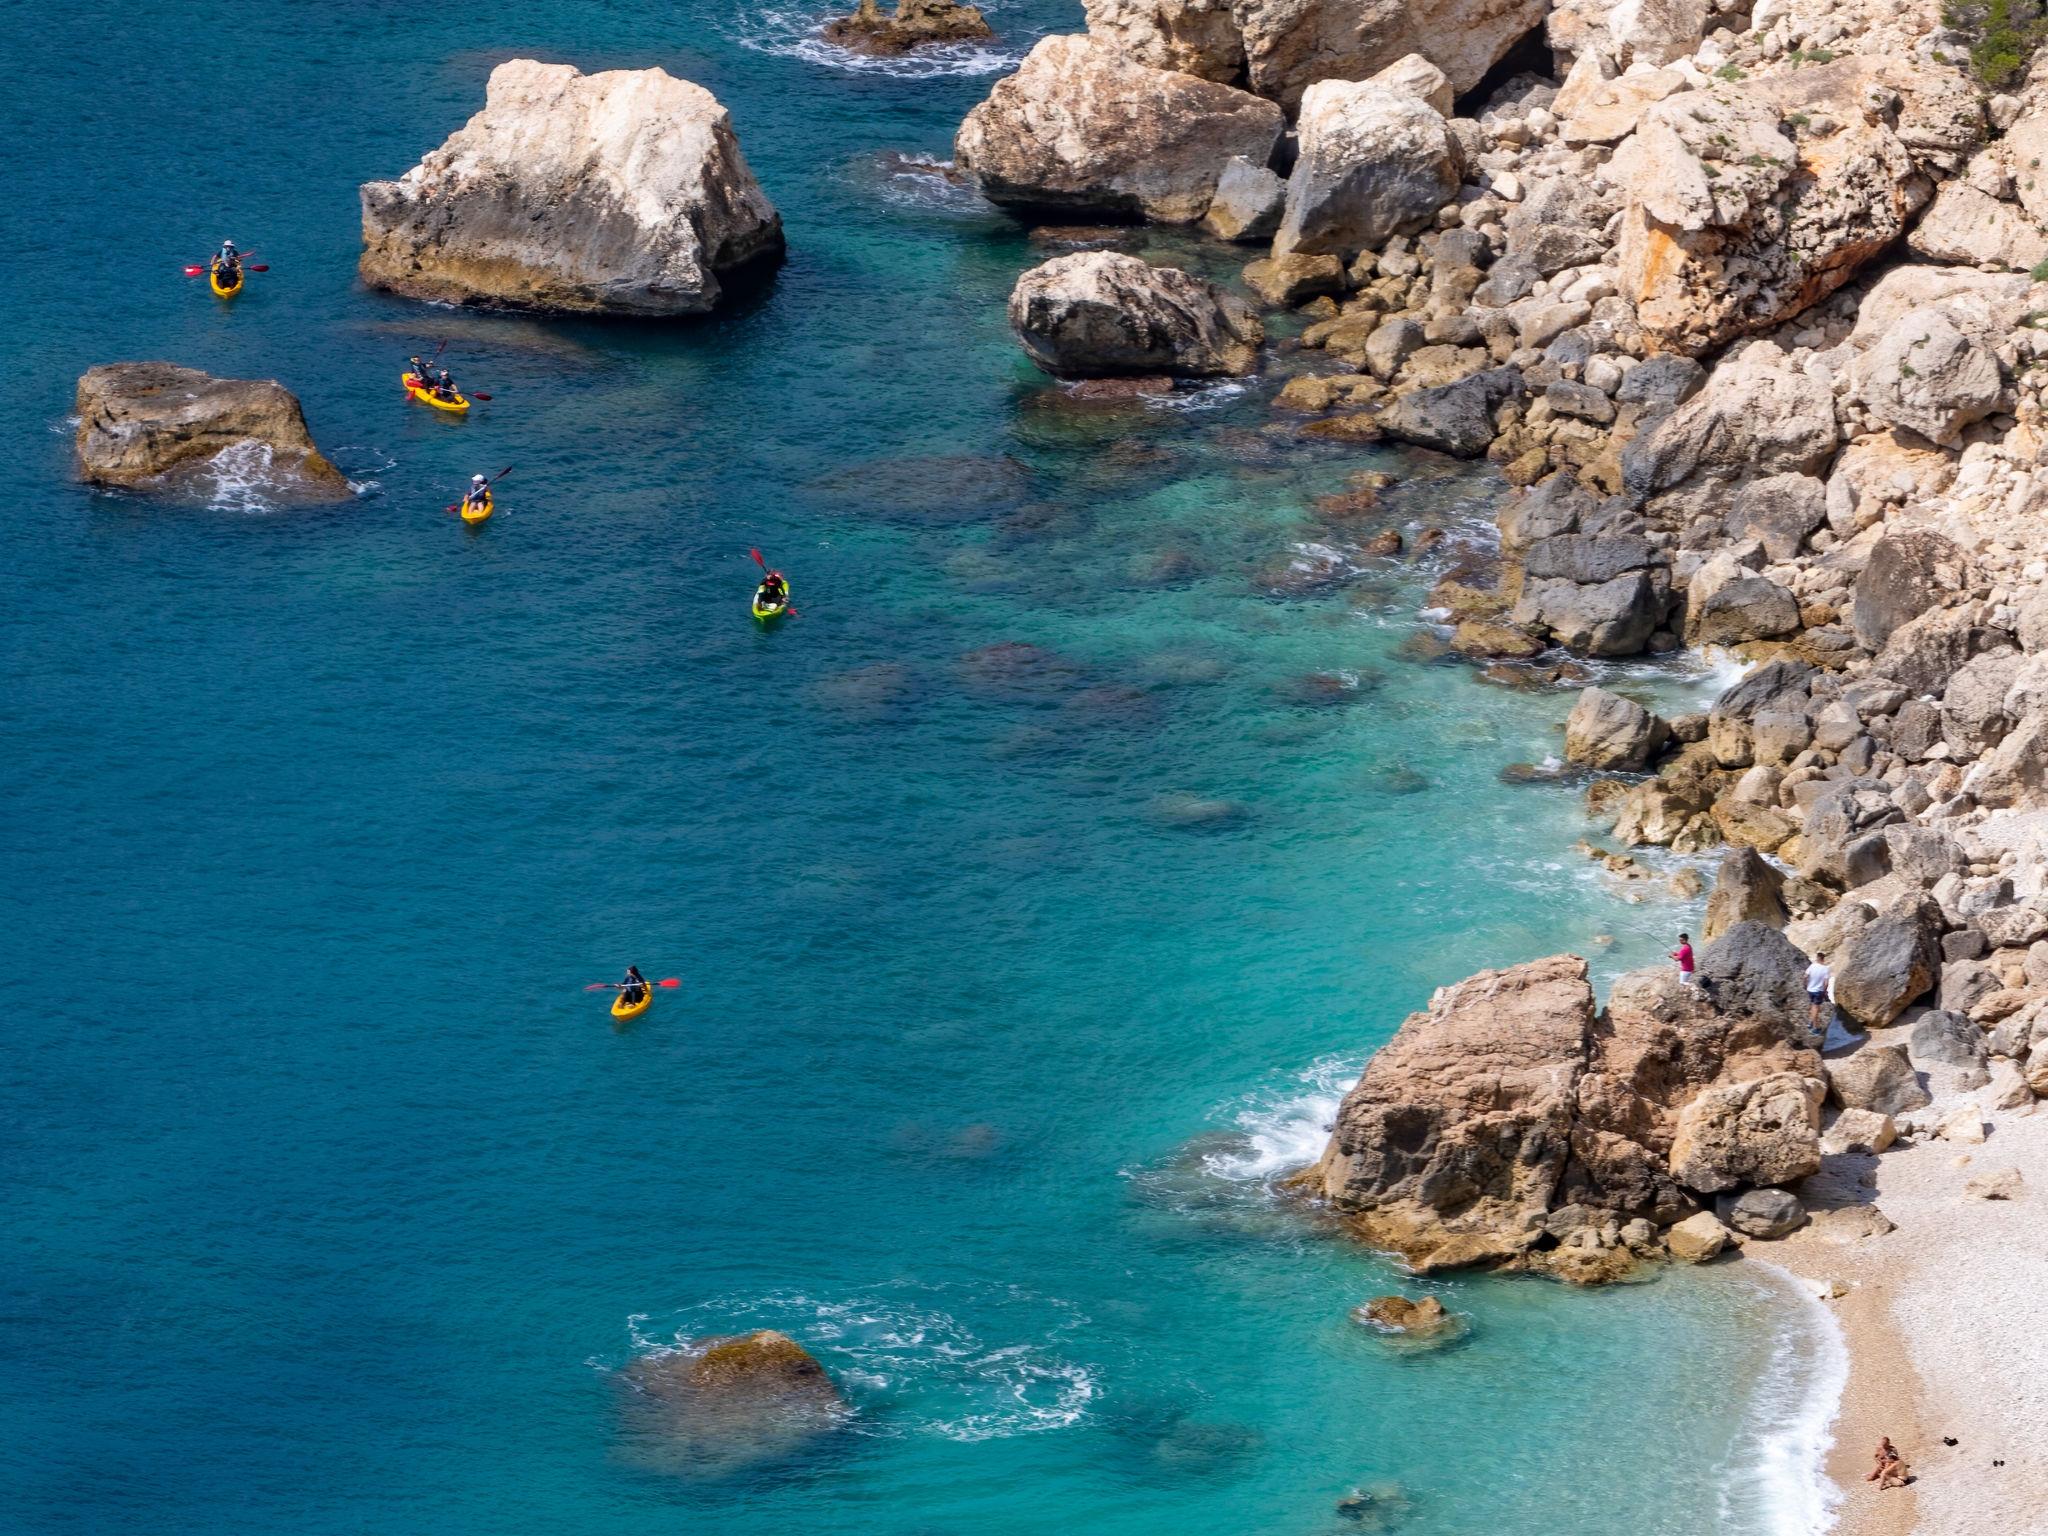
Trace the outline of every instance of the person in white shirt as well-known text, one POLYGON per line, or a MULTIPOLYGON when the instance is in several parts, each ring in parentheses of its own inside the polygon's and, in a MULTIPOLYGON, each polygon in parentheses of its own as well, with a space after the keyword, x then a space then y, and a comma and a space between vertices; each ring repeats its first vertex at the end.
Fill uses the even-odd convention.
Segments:
POLYGON ((1805 984, 1810 1006, 1809 1025, 1815 1032, 1824 1032, 1826 1025, 1825 1008, 1832 997, 1832 974, 1822 955, 1816 954, 1806 970, 1805 984))

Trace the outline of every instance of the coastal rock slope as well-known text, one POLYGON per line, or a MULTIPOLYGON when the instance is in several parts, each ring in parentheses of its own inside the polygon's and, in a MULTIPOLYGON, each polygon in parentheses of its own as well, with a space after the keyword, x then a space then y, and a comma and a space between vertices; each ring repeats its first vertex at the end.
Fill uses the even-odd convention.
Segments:
POLYGON ((367 283, 415 298, 551 312, 671 317, 707 312, 725 293, 721 279, 780 257, 784 243, 780 218, 746 163, 726 111, 708 91, 655 69, 583 75, 571 66, 513 59, 491 72, 485 108, 399 180, 366 183, 361 189, 363 249, 359 270, 367 283))
POLYGON ((1021 275, 1008 305, 1010 319, 1032 360, 1055 375, 1072 378, 1123 375, 1162 375, 1191 378, 1242 375, 1254 370, 1263 327, 1247 303, 1212 284, 1172 267, 1155 267, 1134 256, 1100 251, 1077 253, 1053 259, 1021 275))
POLYGON ((80 378, 76 392, 76 445, 82 477, 91 484, 157 492, 206 491, 224 472, 294 500, 341 500, 351 494, 346 480, 313 444, 299 401, 277 381, 218 379, 197 370, 162 361, 95 366, 80 378))

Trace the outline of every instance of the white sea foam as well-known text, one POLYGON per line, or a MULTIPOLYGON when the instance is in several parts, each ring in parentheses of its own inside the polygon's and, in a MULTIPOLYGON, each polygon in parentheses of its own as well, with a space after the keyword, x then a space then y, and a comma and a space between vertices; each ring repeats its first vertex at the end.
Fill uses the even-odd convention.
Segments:
POLYGON ((820 1299, 796 1292, 715 1299, 656 1320, 642 1313, 627 1320, 635 1354, 677 1349, 704 1335, 770 1327, 789 1334, 818 1356, 856 1402, 856 1431, 874 1436, 931 1435, 966 1443, 1063 1428, 1082 1420, 1100 1388, 1094 1367, 1065 1357, 1062 1342, 1088 1320, 1071 1304, 1014 1287, 987 1285, 922 1285, 899 1281, 844 1299, 820 1299), (1012 1341, 992 1344, 955 1313, 991 1316, 1012 1341))
POLYGON ((880 157, 878 188, 881 199, 890 205, 928 213, 990 215, 993 210, 970 179, 953 174, 953 162, 915 154, 897 154, 880 157))
POLYGON ((1149 409, 1187 412, 1196 412, 1217 409, 1244 395, 1250 387, 1241 381, 1220 381, 1212 383, 1179 389, 1164 394, 1145 396, 1144 402, 1149 409))
POLYGON ((845 7, 818 11, 798 7, 782 6, 753 10, 728 25, 729 35, 742 47, 772 55, 796 58, 817 66, 858 74, 875 74, 906 79, 991 75, 1016 68, 1023 56, 1020 49, 998 45, 991 41, 933 45, 901 55, 885 57, 856 52, 825 41, 821 32, 830 15, 845 14, 845 7))
POLYGON ((1843 1333, 1834 1316, 1791 1274, 1765 1262, 1791 1302, 1773 1310, 1774 1326, 1770 1362, 1749 1405, 1720 1498, 1722 1528, 1758 1531, 1770 1536, 1821 1536, 1831 1529, 1843 1494, 1824 1472, 1840 1401, 1848 1380, 1849 1356, 1843 1333))
POLYGON ((209 509, 228 512, 259 513, 276 510, 277 504, 272 498, 277 488, 273 450, 268 444, 249 440, 235 443, 213 456, 201 473, 201 482, 209 509))
POLYGON ((1344 1095, 1361 1071, 1360 1061, 1354 1056, 1332 1056, 1323 1058, 1286 1081, 1253 1091, 1231 1108, 1231 1121, 1243 1137, 1242 1144, 1210 1151, 1203 1156, 1203 1166, 1210 1174, 1234 1182, 1266 1182, 1315 1163, 1322 1153, 1344 1095))

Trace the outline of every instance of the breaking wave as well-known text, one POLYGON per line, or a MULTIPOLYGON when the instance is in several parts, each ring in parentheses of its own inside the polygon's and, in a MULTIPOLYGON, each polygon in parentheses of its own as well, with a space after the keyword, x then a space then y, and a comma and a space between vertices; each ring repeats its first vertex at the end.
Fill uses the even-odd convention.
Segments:
POLYGON ((796 58, 813 65, 854 74, 868 74, 910 79, 992 75, 1016 68, 1023 58, 1023 49, 989 40, 928 46, 900 56, 877 56, 857 52, 826 41, 821 33, 828 18, 844 10, 819 11, 787 6, 760 8, 728 25, 729 35, 742 47, 771 55, 796 58))

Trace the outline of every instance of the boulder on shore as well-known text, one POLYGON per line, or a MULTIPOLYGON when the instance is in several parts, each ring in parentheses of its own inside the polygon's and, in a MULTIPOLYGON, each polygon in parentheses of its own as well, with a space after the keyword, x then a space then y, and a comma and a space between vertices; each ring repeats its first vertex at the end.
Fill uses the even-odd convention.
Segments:
POLYGON ((1819 1129, 1823 1084, 1802 1074, 1786 1072, 1751 1081, 1719 1083, 1702 1092, 1679 1112, 1669 1162, 1671 1173, 1682 1185, 1706 1195, 1750 1184, 1784 1184, 1806 1177, 1820 1170, 1819 1129))
POLYGON ((698 1339, 681 1349, 636 1358, 620 1375, 634 1394, 631 1416, 648 1441, 648 1454, 670 1470, 713 1475, 785 1455, 844 1421, 848 1407, 829 1375, 813 1356, 785 1333, 761 1329, 748 1334, 698 1339))
POLYGON ((1346 1097, 1314 1180, 1336 1209, 1351 1216, 1366 1239, 1408 1255, 1430 1270, 1456 1262, 1500 1262, 1533 1241, 1569 1157, 1574 1098, 1595 1008, 1584 960, 1562 954, 1500 971, 1486 971, 1435 992, 1428 1011, 1410 1015, 1346 1097))
POLYGON ((1274 244, 1275 254, 1330 254, 1349 258, 1364 250, 1377 250, 1394 236, 1423 230, 1459 189, 1463 157, 1441 113, 1408 91, 1378 83, 1326 80, 1311 86, 1303 98, 1297 127, 1301 152, 1289 181, 1284 211, 1274 244))
POLYGON ((89 484, 172 493, 206 491, 225 469, 239 479, 262 481, 288 500, 337 501, 351 494, 346 480, 313 444, 298 399, 276 381, 217 379, 201 371, 163 361, 98 365, 81 377, 76 389, 77 449, 82 476, 89 484))
POLYGON ((1053 35, 1035 45, 1016 73, 1000 81, 963 121, 954 140, 957 166, 977 178, 984 196, 1001 206, 1073 217, 1135 219, 1187 224, 1203 217, 1233 156, 1267 166, 1285 127, 1275 104, 1226 85, 1131 61, 1108 44, 1086 36, 1053 35))
POLYGON ((582 74, 571 66, 520 59, 501 64, 490 75, 485 108, 399 180, 366 183, 361 189, 363 253, 358 267, 365 282, 417 299, 546 312, 673 316, 709 312, 723 295, 722 277, 781 258, 784 243, 780 217, 748 168, 726 111, 709 91, 657 69, 582 74))
POLYGON ((883 14, 878 0, 860 0, 854 12, 828 21, 822 33, 827 41, 857 52, 886 56, 900 55, 922 46, 987 39, 993 35, 980 9, 954 0, 898 0, 893 14, 883 14))
POLYGON ((1567 761, 1604 771, 1641 771, 1668 738, 1668 724, 1635 701, 1598 687, 1583 689, 1567 719, 1565 729, 1565 754, 1567 761))
POLYGON ((1262 326, 1247 304, 1215 285, 1172 267, 1154 267, 1136 256, 1090 250, 1057 257, 1021 275, 1009 301, 1009 318, 1032 361, 1056 376, 1075 378, 1131 375, 1199 378, 1249 374, 1256 366, 1262 326))

